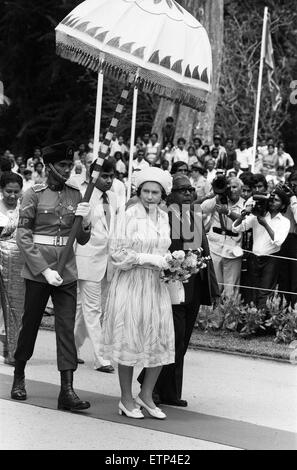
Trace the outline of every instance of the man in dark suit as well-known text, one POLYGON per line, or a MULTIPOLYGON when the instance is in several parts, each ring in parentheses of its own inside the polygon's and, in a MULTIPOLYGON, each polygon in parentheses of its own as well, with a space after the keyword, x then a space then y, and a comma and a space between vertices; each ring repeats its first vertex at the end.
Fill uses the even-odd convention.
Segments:
MULTIPOLYGON (((184 290, 184 297, 181 302, 172 306, 175 334, 175 363, 163 367, 155 387, 155 397, 156 403, 186 407, 188 401, 181 399, 182 389, 184 359, 199 310, 200 305, 211 305, 218 300, 220 294, 212 262, 209 259, 207 268, 196 274, 192 275, 188 282, 183 284, 184 290)), ((196 250, 203 247, 202 256, 210 256, 209 248, 202 220, 202 213, 199 205, 192 203, 193 188, 188 177, 184 175, 175 175, 173 181, 172 191, 168 201, 168 212, 171 229, 171 235, 172 243, 170 247, 171 252, 178 250, 196 250)), ((145 368, 138 377, 138 381, 142 384, 145 368)))

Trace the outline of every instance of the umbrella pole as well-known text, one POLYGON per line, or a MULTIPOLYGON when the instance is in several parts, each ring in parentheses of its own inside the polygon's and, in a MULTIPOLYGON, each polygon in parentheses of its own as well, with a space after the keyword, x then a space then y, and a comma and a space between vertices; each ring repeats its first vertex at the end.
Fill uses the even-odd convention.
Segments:
MULTIPOLYGON (((83 198, 83 202, 89 202, 102 167, 104 160, 107 156, 110 143, 113 135, 118 125, 119 120, 123 111, 129 92, 131 86, 134 81, 134 75, 129 75, 129 82, 126 87, 122 92, 119 101, 102 145, 93 171, 84 196, 83 198)), ((59 261, 57 270, 61 277, 65 266, 81 224, 81 216, 75 217, 75 218, 67 243, 59 261)))
POLYGON ((95 123, 94 132, 93 154, 93 160, 98 157, 99 147, 99 138, 100 134, 101 116, 102 105, 103 87, 103 73, 101 69, 98 74, 97 92, 96 105, 95 123))
POLYGON ((128 175, 128 182, 127 197, 127 201, 130 199, 131 195, 131 188, 132 170, 133 158, 133 154, 135 139, 136 121, 137 109, 138 91, 138 87, 134 86, 133 102, 132 121, 131 129, 130 146, 129 160, 128 175))

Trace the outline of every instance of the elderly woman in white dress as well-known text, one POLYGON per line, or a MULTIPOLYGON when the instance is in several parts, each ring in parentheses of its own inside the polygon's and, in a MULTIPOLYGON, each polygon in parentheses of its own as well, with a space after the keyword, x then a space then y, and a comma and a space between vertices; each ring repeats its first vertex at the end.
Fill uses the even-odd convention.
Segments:
POLYGON ((103 327, 102 353, 103 357, 117 363, 121 392, 121 399, 119 403, 119 413, 132 418, 143 418, 142 408, 146 410, 150 416, 160 419, 167 418, 164 412, 155 406, 152 395, 155 384, 163 365, 173 363, 175 358, 174 341, 174 330, 170 297, 166 285, 160 278, 160 271, 167 267, 165 256, 171 243, 168 216, 159 206, 162 200, 170 191, 172 177, 159 168, 151 167, 138 172, 136 179, 138 200, 134 205, 129 207, 119 220, 110 248, 111 260, 116 269, 111 283, 106 305, 103 327), (133 369, 136 365, 147 369, 140 393, 134 401, 132 390, 133 369))

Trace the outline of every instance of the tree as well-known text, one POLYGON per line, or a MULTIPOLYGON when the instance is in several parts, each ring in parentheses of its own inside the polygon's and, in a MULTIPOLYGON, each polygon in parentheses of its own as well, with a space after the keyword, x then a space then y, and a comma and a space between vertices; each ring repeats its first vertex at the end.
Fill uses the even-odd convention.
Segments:
POLYGON ((277 139, 291 121, 289 96, 291 91, 289 85, 294 77, 293 71, 297 64, 295 49, 297 26, 297 15, 294 1, 288 0, 281 2, 275 0, 242 1, 240 4, 234 0, 225 1, 225 47, 222 65, 219 102, 216 112, 216 128, 225 136, 230 135, 237 139, 241 136, 248 136, 252 142, 257 91, 264 7, 268 5, 271 16, 271 29, 278 80, 281 89, 282 103, 276 112, 272 112, 271 98, 267 78, 267 70, 264 66, 259 127, 259 136, 266 137, 271 135, 277 139))
POLYGON ((218 99, 218 94, 223 46, 223 18, 224 0, 180 0, 180 4, 198 19, 208 32, 212 49, 213 63, 212 92, 209 96, 205 112, 198 112, 182 105, 178 106, 174 106, 166 100, 161 99, 154 124, 154 130, 160 132, 165 117, 171 115, 176 118, 176 137, 183 136, 187 141, 191 140, 193 133, 197 134, 205 141, 212 142, 215 115, 215 111, 218 99))
MULTIPOLYGON (((0 28, 0 55, 1 73, 0 80, 4 82, 5 95, 11 99, 11 106, 0 106, 0 123, 1 149, 10 148, 15 152, 29 156, 34 145, 45 145, 65 139, 74 139, 78 143, 85 141, 93 135, 94 129, 97 75, 81 66, 60 58, 55 52, 55 27, 81 0, 26 0, 11 1, 1 3, 0 28)), ((102 129, 108 126, 121 91, 116 81, 105 79, 102 115, 102 129)), ((149 96, 139 93, 139 101, 137 123, 138 131, 150 130, 158 101, 149 96)), ((130 97, 118 130, 128 138, 130 134, 132 95, 130 97)))

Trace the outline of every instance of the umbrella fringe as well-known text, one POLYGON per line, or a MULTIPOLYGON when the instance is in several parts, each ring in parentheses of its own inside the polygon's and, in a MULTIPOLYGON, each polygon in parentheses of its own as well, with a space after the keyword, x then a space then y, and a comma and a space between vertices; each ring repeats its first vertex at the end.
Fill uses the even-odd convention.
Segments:
POLYGON ((90 47, 88 51, 81 48, 79 41, 75 45, 73 39, 65 38, 69 40, 70 44, 65 43, 57 40, 56 49, 57 54, 64 58, 88 68, 96 72, 102 71, 106 75, 116 80, 126 84, 131 73, 135 75, 135 81, 141 90, 152 94, 154 93, 161 96, 203 112, 206 107, 206 98, 207 92, 200 92, 206 97, 199 97, 194 95, 186 89, 181 89, 178 84, 175 89, 166 77, 159 74, 156 81, 156 72, 153 77, 153 73, 142 69, 138 70, 137 65, 132 64, 111 55, 97 53, 95 56, 90 47))

